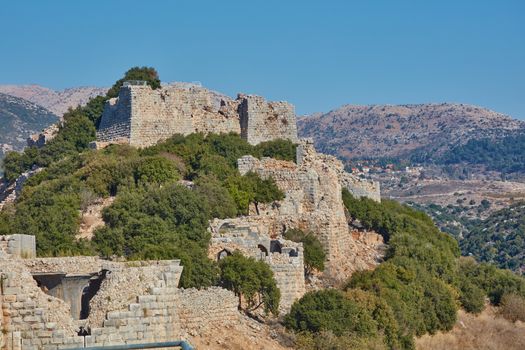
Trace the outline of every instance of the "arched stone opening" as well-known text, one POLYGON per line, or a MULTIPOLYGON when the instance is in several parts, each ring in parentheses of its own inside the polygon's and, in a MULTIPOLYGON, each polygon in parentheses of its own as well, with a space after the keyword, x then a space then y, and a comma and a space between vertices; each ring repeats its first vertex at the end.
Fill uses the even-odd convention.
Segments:
POLYGON ((232 255, 231 252, 226 249, 224 249, 220 251, 217 255, 217 261, 221 261, 219 260, 223 259, 228 256, 232 255))
POLYGON ((272 240, 270 243, 270 252, 273 253, 277 253, 281 254, 282 252, 282 244, 277 240, 272 240))
POLYGON ((291 249, 289 252, 289 256, 292 257, 298 257, 298 251, 295 249, 291 249))
POLYGON ((260 244, 257 246, 260 251, 260 257, 263 258, 267 256, 268 256, 268 251, 266 247, 264 245, 260 244))

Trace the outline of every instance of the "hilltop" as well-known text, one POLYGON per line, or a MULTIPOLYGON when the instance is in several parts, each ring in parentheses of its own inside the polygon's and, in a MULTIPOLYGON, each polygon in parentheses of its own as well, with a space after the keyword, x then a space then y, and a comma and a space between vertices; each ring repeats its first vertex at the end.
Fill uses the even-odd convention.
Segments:
POLYGON ((68 108, 86 104, 90 98, 106 94, 107 88, 95 87, 75 87, 62 90, 55 90, 38 85, 0 85, 0 93, 22 98, 35 104, 43 107, 60 117, 66 112, 68 108))
POLYGON ((155 68, 133 67, 104 95, 66 113, 55 137, 37 147, 26 148, 23 153, 10 153, 6 158, 5 185, 15 193, 0 211, 0 270, 5 271, 10 294, 2 297, 4 315, 25 314, 23 318, 0 318, 6 329, 0 337, 9 340, 19 331, 22 343, 39 348, 45 341, 56 345, 53 349, 71 344, 105 345, 185 339, 205 347, 222 334, 248 334, 253 344, 269 336, 282 346, 303 350, 324 349, 416 349, 415 337, 453 329, 460 306, 472 314, 481 312, 488 297, 493 305, 503 305, 509 299, 525 305, 525 279, 489 265, 461 258, 457 241, 440 231, 428 215, 379 196, 379 185, 346 172, 339 159, 316 151, 311 140, 298 140, 293 107, 285 102, 273 102, 257 96, 239 94, 236 100, 220 99, 200 88, 163 88, 155 68), (84 278, 88 286, 81 295, 50 298, 51 288, 62 288, 70 276, 84 278), (30 326, 47 331, 36 334, 20 331, 30 326), (58 286, 45 276, 58 274, 58 286), (187 124, 168 124, 175 117, 187 124))
POLYGON ((380 158, 398 158, 430 161, 438 157, 472 139, 499 138, 525 130, 525 122, 513 119, 508 116, 480 107, 463 104, 442 103, 438 104, 378 105, 365 106, 346 105, 326 113, 298 118, 298 130, 301 137, 313 137, 317 148, 323 152, 336 155, 346 160, 380 158))

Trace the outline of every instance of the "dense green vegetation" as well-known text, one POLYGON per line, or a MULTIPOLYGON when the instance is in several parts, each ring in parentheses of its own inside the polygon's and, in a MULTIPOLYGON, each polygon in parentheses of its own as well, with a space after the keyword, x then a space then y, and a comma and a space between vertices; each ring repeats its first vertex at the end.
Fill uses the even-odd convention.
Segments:
POLYGON ((487 138, 478 140, 472 139, 468 141, 465 145, 455 147, 443 155, 438 161, 443 164, 451 164, 466 163, 484 165, 489 170, 495 170, 507 174, 521 172, 525 171, 525 134, 518 134, 504 137, 499 140, 494 140, 487 138))
MULTIPOLYGON (((13 181, 21 172, 36 166, 46 167, 29 179, 16 203, 0 211, 0 234, 26 233, 36 235, 39 256, 87 254, 134 259, 181 259, 184 268, 181 280, 181 287, 203 287, 221 285, 235 292, 242 310, 250 311, 262 306, 267 313, 277 314, 280 296, 273 274, 265 263, 235 253, 217 263, 207 258, 210 235, 206 228, 210 219, 232 217, 247 214, 250 206, 282 199, 284 195, 272 179, 262 179, 253 172, 240 176, 235 162, 243 155, 291 160, 295 159, 295 145, 288 141, 278 140, 252 146, 235 134, 174 136, 160 144, 140 150, 121 145, 114 145, 98 151, 87 149, 93 139, 104 101, 114 95, 123 81, 133 79, 147 80, 153 88, 158 87, 158 75, 151 68, 133 68, 113 86, 107 96, 90 101, 88 105, 67 112, 57 137, 41 149, 29 148, 21 154, 11 153, 6 160, 6 180, 13 181), (103 211, 104 227, 96 230, 92 241, 77 240, 83 210, 98 200, 114 196, 114 202, 103 211)), ((459 258, 460 252, 457 241, 437 228, 429 217, 421 212, 388 200, 378 203, 368 199, 356 199, 343 190, 343 201, 350 215, 366 228, 380 233, 389 245, 385 261, 374 270, 355 273, 343 288, 308 293, 293 305, 283 323, 297 334, 297 346, 302 349, 367 349, 414 349, 414 336, 448 330, 455 324, 457 307, 476 313, 483 309, 485 296, 495 305, 502 303, 518 305, 525 296, 525 280, 510 272, 466 258, 459 258)), ((307 274, 324 268, 324 252, 315 234, 289 229, 284 237, 303 243, 307 274)))
POLYGON ((507 268, 525 274, 525 203, 518 203, 493 213, 486 219, 482 221, 473 223, 470 227, 468 231, 460 241, 460 246, 464 255, 472 255, 481 261, 492 263, 501 268, 507 268))
POLYGON ((498 269, 491 265, 479 264, 471 259, 459 259, 459 246, 453 238, 439 230, 428 216, 396 202, 387 200, 378 203, 366 198, 357 199, 344 189, 343 199, 351 216, 360 220, 364 227, 381 233, 389 245, 385 261, 374 270, 355 273, 344 287, 344 291, 316 292, 309 293, 293 305, 285 323, 287 327, 301 333, 299 343, 305 343, 304 349, 322 349, 324 344, 309 339, 326 337, 326 332, 331 333, 330 340, 336 349, 343 348, 349 339, 365 337, 367 341, 380 340, 385 348, 396 349, 414 349, 413 336, 450 330, 456 321, 456 312, 459 305, 469 312, 479 313, 484 307, 484 299, 487 295, 493 304, 499 304, 503 296, 508 294, 525 295, 525 280, 508 271, 498 269), (346 310, 353 310, 352 318, 345 314, 346 310), (356 319, 358 314, 361 328, 357 328, 356 319))
POLYGON ((59 160, 67 156, 72 156, 87 149, 90 142, 95 140, 95 134, 102 114, 104 103, 110 98, 118 96, 118 91, 125 81, 132 80, 143 80, 154 89, 160 87, 160 81, 157 73, 154 68, 146 67, 133 67, 125 73, 124 77, 116 82, 110 89, 105 96, 99 96, 90 100, 85 106, 80 106, 65 113, 63 117, 65 122, 60 125, 60 130, 57 137, 51 141, 42 148, 26 148, 22 154, 15 152, 11 152, 7 153, 4 162, 5 177, 8 182, 13 181, 23 172, 30 169, 34 166, 45 167, 49 166, 53 162, 59 160))
POLYGON ((52 164, 28 181, 16 206, 16 211, 4 211, 0 217, 0 230, 16 233, 31 233, 36 235, 38 255, 61 255, 91 252, 107 256, 125 256, 131 259, 180 258, 185 267, 181 282, 182 286, 203 286, 215 284, 218 279, 218 269, 206 256, 208 242, 207 221, 215 217, 222 218, 246 214, 250 203, 269 202, 283 198, 283 194, 271 179, 263 180, 253 173, 241 177, 236 168, 235 159, 242 154, 252 154, 259 155, 270 146, 274 149, 281 149, 270 142, 256 147, 250 145, 235 134, 213 135, 194 134, 186 137, 177 135, 163 143, 141 150, 115 145, 100 151, 87 151, 77 156, 68 156, 52 164), (80 224, 80 209, 87 206, 96 199, 116 195, 116 201, 102 212, 106 227, 96 231, 92 244, 74 239, 80 224), (194 190, 189 190, 176 182, 181 178, 194 181, 194 190))
MULTIPOLYGON (((247 213, 250 204, 264 203, 282 199, 284 195, 271 178, 263 180, 251 172, 241 177, 236 167, 237 158, 247 154, 293 160, 296 147, 290 141, 278 140, 252 146, 235 134, 221 135, 192 134, 186 137, 177 135, 155 146, 140 150, 128 146, 114 145, 99 151, 89 150, 88 145, 95 137, 95 128, 104 98, 89 101, 87 106, 67 111, 57 137, 40 149, 28 148, 22 154, 10 153, 6 160, 6 179, 12 181, 22 172, 35 165, 45 167, 27 181, 16 204, 0 212, 0 234, 27 233, 36 235, 37 253, 41 256, 53 256, 83 254, 99 254, 103 256, 123 256, 129 259, 181 259, 185 268, 180 283, 185 287, 199 287, 218 284, 221 272, 216 263, 206 257, 210 237, 207 228, 209 219, 231 217, 247 213), (76 239, 82 218, 82 211, 98 200, 110 196, 115 197, 114 203, 103 211, 104 227, 96 231, 92 242, 76 239), (192 190, 177 182, 182 179, 192 181, 192 190)), ((115 84, 105 98, 111 97, 111 91, 117 91, 123 81, 133 79, 147 80, 154 88, 158 87, 156 71, 147 68, 133 68, 115 84)), ((274 306, 267 309, 273 311, 274 306)))
POLYGON ((516 203, 507 208, 496 211, 484 220, 466 217, 464 213, 468 210, 474 210, 479 213, 486 211, 491 205, 489 201, 483 199, 479 204, 469 205, 462 203, 445 207, 433 204, 425 205, 409 204, 413 207, 427 212, 434 220, 441 230, 450 234, 458 240, 463 255, 475 257, 479 261, 491 263, 501 268, 506 268, 521 274, 525 274, 525 206, 523 202, 516 203))
POLYGON ((232 255, 228 256, 220 261, 221 275, 221 285, 225 288, 233 291, 239 297, 239 308, 249 311, 253 311, 263 306, 266 313, 278 314, 278 310, 280 298, 280 290, 278 289, 272 272, 268 265, 262 261, 249 257, 245 257, 239 252, 234 252, 232 255), (243 299, 248 304, 243 308, 243 299))
POLYGON ((284 234, 284 238, 292 241, 297 242, 303 243, 303 247, 304 251, 303 255, 305 268, 305 272, 306 276, 310 276, 314 269, 318 271, 324 271, 324 264, 326 257, 323 246, 319 240, 316 235, 311 232, 306 233, 299 229, 288 229, 284 234))

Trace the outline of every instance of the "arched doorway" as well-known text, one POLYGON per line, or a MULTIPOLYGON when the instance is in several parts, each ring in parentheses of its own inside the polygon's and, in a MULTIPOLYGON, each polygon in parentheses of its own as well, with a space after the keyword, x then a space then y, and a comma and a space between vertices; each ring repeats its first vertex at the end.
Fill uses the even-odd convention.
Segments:
POLYGON ((277 240, 272 240, 270 243, 270 252, 273 253, 277 253, 281 254, 282 252, 282 244, 277 240))
POLYGON ((224 249, 220 251, 217 255, 217 261, 221 261, 220 260, 225 258, 226 257, 231 255, 231 251, 230 253, 227 249, 224 249))
POLYGON ((264 245, 260 244, 259 243, 258 248, 260 251, 260 258, 263 259, 268 256, 268 251, 266 247, 264 245))

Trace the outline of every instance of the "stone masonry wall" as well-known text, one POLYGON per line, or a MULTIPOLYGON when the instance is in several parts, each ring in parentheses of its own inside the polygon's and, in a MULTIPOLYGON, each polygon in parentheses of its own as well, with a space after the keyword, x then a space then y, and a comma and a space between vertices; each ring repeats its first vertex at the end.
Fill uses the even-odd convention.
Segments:
POLYGON ((251 95, 239 95, 238 100, 240 101, 239 108, 239 113, 241 129, 241 136, 251 144, 255 144, 274 139, 287 139, 296 142, 298 142, 296 121, 294 109, 291 104, 284 102, 267 102, 263 97, 251 95))
POLYGON ((15 235, 0 236, 0 256, 5 255, 9 255, 28 258, 36 257, 36 250, 35 237, 31 235, 17 234, 13 234, 15 235))
POLYGON ((223 257, 223 253, 230 254, 237 250, 246 256, 261 260, 267 263, 273 271, 277 286, 281 292, 280 313, 287 313, 294 302, 305 294, 304 263, 303 244, 281 239, 272 239, 270 232, 273 232, 274 228, 269 228, 264 220, 256 220, 261 217, 254 216, 232 219, 215 219, 210 224, 210 230, 212 234, 212 238, 208 253, 209 259, 218 260, 223 257))
POLYGON ((285 102, 268 102, 261 97, 240 95, 234 100, 198 86, 190 85, 169 85, 153 91, 148 85, 125 85, 120 90, 118 98, 112 99, 105 106, 97 136, 97 143, 101 146, 109 143, 120 143, 125 142, 137 147, 146 147, 177 134, 187 135, 196 132, 211 133, 227 133, 232 132, 240 134, 251 144, 281 138, 297 141, 296 121, 293 106, 285 102))
POLYGON ((129 88, 124 88, 119 91, 119 97, 110 99, 106 104, 101 119, 98 132, 97 133, 97 141, 107 142, 112 141, 117 142, 124 139, 129 141, 131 134, 131 124, 132 102, 132 90, 129 88))
POLYGON ((346 176, 352 176, 345 173, 342 163, 335 158, 315 152, 312 142, 308 140, 302 140, 299 145, 297 151, 297 164, 290 162, 274 160, 269 158, 257 159, 251 156, 244 156, 238 160, 238 167, 241 175, 253 170, 263 178, 272 177, 278 186, 285 194, 285 199, 269 206, 259 205, 257 212, 251 212, 260 221, 265 221, 267 228, 277 228, 278 232, 270 233, 277 236, 283 233, 286 229, 297 228, 307 231, 311 231, 317 234, 327 253, 327 267, 325 271, 326 275, 337 280, 345 280, 348 276, 348 271, 352 271, 351 262, 346 258, 352 255, 352 238, 349 232, 348 223, 342 198, 341 191, 346 176))
POLYGON ((101 267, 112 269, 107 283, 100 286, 98 302, 94 297, 90 303, 93 315, 90 335, 83 337, 76 334, 79 325, 89 326, 85 320, 75 321, 71 318, 68 304, 43 292, 32 277, 29 267, 39 271, 46 266, 54 270, 71 270, 74 262, 82 262, 81 257, 69 263, 68 258, 61 258, 65 266, 61 268, 58 260, 43 262, 37 259, 32 263, 27 264, 15 257, 0 257, 1 289, 0 302, 1 349, 17 349, 30 350, 35 349, 56 350, 64 348, 155 342, 182 339, 188 334, 198 332, 200 327, 212 326, 217 328, 225 322, 238 322, 237 300, 233 293, 220 288, 214 288, 207 290, 182 290, 177 287, 182 269, 178 261, 110 263, 101 267))

